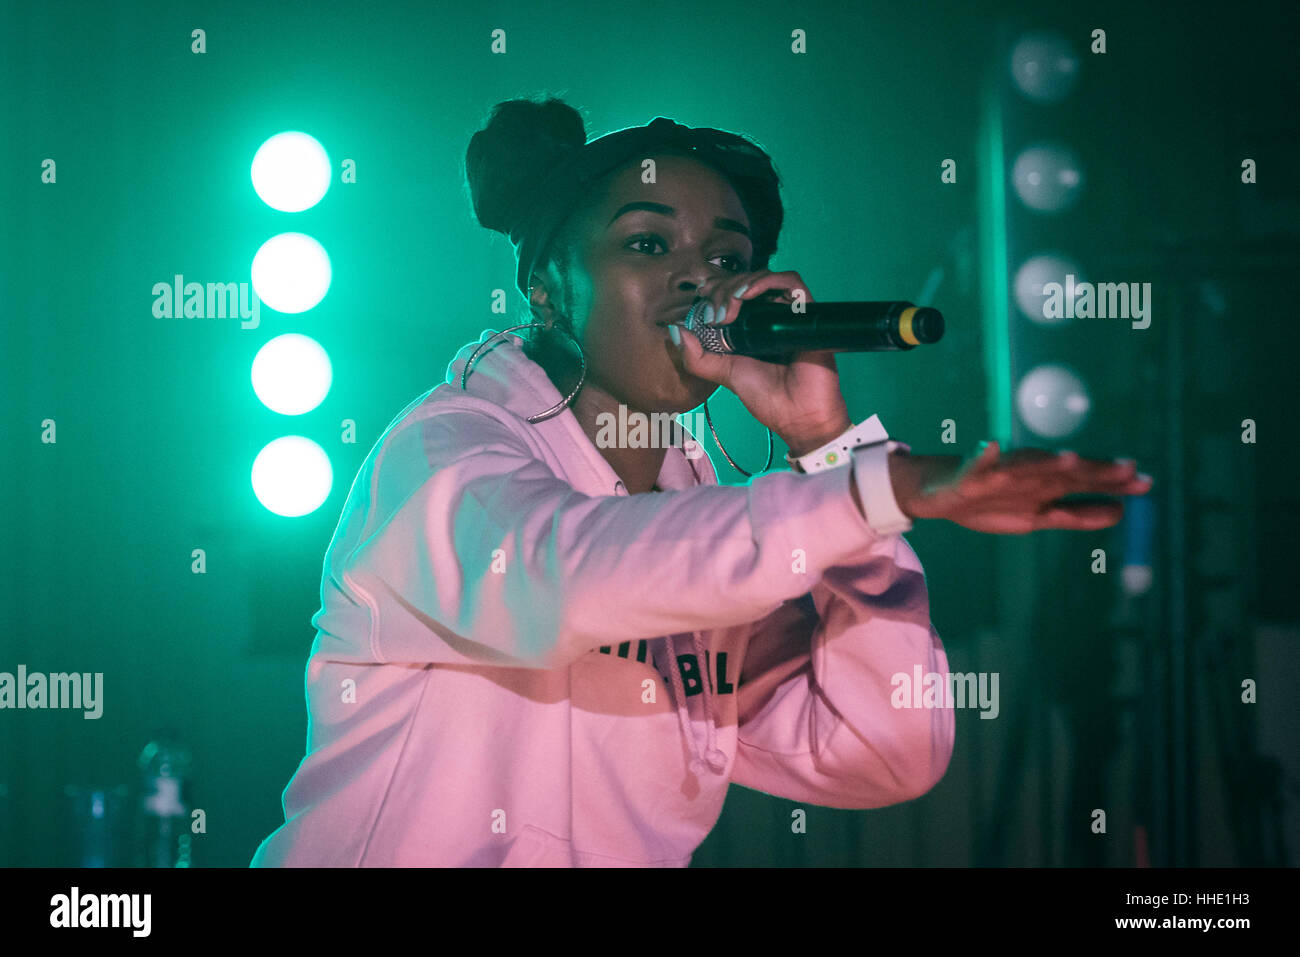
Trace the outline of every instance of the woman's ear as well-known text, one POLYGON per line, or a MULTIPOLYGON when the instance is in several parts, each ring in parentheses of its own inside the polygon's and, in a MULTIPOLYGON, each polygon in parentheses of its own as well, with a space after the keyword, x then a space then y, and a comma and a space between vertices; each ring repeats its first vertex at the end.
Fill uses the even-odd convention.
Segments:
POLYGON ((551 310, 548 291, 544 283, 534 276, 530 285, 528 305, 531 321, 546 321, 548 315, 551 310))
POLYGON ((550 323, 566 323, 564 304, 559 301, 559 296, 552 290, 558 290, 560 286, 557 278, 533 274, 529 305, 535 320, 550 323))

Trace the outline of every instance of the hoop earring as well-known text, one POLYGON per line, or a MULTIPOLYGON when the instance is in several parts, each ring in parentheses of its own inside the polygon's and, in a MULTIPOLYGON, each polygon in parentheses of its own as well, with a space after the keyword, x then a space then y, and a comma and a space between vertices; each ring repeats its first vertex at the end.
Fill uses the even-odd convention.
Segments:
MULTIPOLYGON (((529 424, 536 424, 557 414, 567 407, 583 385, 587 369, 585 353, 577 339, 563 327, 558 328, 577 346, 582 363, 579 381, 572 391, 558 403, 549 409, 527 418, 529 424)), ((493 339, 519 329, 535 327, 542 327, 548 330, 556 327, 550 322, 533 322, 516 325, 496 333, 483 342, 471 355, 462 373, 461 387, 464 391, 472 367, 479 354, 493 339)))
MULTIPOLYGON (((707 422, 716 444, 730 465, 744 476, 750 477, 754 474, 743 469, 734 462, 721 443, 713 424, 706 400, 703 404, 707 422)), ((772 431, 768 427, 768 449, 767 460, 760 473, 765 472, 770 468, 773 456, 773 438, 772 431)))

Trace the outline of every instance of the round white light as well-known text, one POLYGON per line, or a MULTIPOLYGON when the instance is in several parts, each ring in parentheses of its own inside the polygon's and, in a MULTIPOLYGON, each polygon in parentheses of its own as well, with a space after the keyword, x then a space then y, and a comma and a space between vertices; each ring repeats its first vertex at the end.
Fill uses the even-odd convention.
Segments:
POLYGON ((321 244, 307 234, 290 232, 280 234, 269 239, 259 248, 252 261, 251 276, 254 289, 261 300, 272 309, 284 313, 300 313, 312 308, 320 302, 328 291, 332 275, 330 260, 321 244))
POLYGON ((261 347, 252 363, 251 378, 255 393, 268 408, 285 415, 300 415, 315 409, 327 395, 332 383, 332 368, 327 352, 314 339, 296 332, 276 336, 261 347))
POLYGON ((1040 212, 1060 212, 1077 202, 1083 186, 1083 174, 1080 159, 1069 147, 1058 144, 1039 144, 1023 150, 1014 163, 1012 177, 1016 193, 1025 205, 1040 212))
POLYGON ((1063 366, 1050 364, 1036 367, 1022 379, 1016 393, 1016 405, 1021 418, 1034 433, 1045 438, 1058 439, 1076 432, 1086 419, 1091 403, 1086 387, 1079 377, 1063 366))
POLYGON ((1016 43, 1010 58, 1011 73, 1017 86, 1024 95, 1040 104, 1062 101, 1076 87, 1079 74, 1079 60, 1063 35, 1054 31, 1037 31, 1026 35, 1016 43))
POLYGON ((1047 317, 1045 305, 1048 295, 1043 288, 1050 283, 1058 283, 1061 288, 1061 300, 1064 305, 1068 276, 1073 275, 1075 287, 1085 281, 1081 268, 1074 262, 1056 253, 1042 253, 1034 256, 1024 262, 1016 272, 1013 282, 1015 301, 1024 315, 1035 322, 1046 325, 1064 324, 1072 321, 1064 317, 1070 310, 1062 308, 1062 317, 1047 317))
POLYGON ((330 186, 332 174, 329 158, 321 144, 314 137, 302 132, 290 131, 276 134, 264 142, 252 160, 251 177, 254 188, 260 198, 274 209, 287 212, 297 212, 310 208, 320 201, 330 186))
POLYGON ((254 493, 262 505, 275 514, 290 517, 306 515, 318 508, 328 496, 332 487, 332 468, 328 457, 318 444, 303 436, 291 435, 274 440, 264 447, 256 457, 252 467, 251 478, 254 493))

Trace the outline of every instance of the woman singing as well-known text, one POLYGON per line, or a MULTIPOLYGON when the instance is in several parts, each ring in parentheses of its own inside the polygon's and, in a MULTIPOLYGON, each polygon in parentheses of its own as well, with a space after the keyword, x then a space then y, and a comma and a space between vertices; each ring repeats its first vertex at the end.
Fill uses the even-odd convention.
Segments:
POLYGON ((485 333, 457 354, 443 383, 410 403, 381 435, 354 482, 329 550, 306 681, 309 710, 307 753, 283 794, 285 822, 258 847, 254 866, 685 866, 717 820, 731 782, 811 805, 867 810, 918 798, 944 775, 955 743, 952 707, 895 708, 893 676, 949 671, 918 558, 902 536, 915 519, 946 519, 977 531, 1016 534, 1047 528, 1098 529, 1118 523, 1123 504, 1061 504, 1069 493, 1143 494, 1151 485, 1133 466, 1027 449, 1003 454, 994 442, 972 457, 913 455, 872 416, 856 425, 842 395, 833 353, 801 352, 788 365, 708 352, 679 324, 698 298, 716 323, 734 322, 743 301, 813 299, 797 271, 768 272, 784 214, 768 155, 741 136, 659 120, 587 142, 582 117, 555 99, 502 102, 469 144, 465 169, 478 221, 511 237, 531 324, 485 333), (697 444, 629 440, 609 425, 697 409, 723 385, 771 432, 789 447, 788 468, 756 476, 745 486, 722 486, 697 444))

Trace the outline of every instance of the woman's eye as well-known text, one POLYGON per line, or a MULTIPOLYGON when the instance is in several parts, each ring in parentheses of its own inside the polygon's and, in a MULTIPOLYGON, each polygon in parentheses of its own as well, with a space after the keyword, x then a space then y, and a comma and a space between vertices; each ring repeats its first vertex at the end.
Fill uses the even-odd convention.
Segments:
POLYGON ((656 236, 648 235, 638 235, 630 238, 628 245, 631 246, 638 243, 655 243, 659 245, 664 245, 662 239, 656 236))
MULTIPOLYGON (((631 248, 640 243, 650 243, 667 248, 661 237, 649 234, 642 234, 631 237, 626 245, 631 248)), ((733 272, 742 272, 746 269, 743 257, 736 255, 725 255, 720 258, 731 260, 735 264, 731 267, 720 267, 733 272)))

